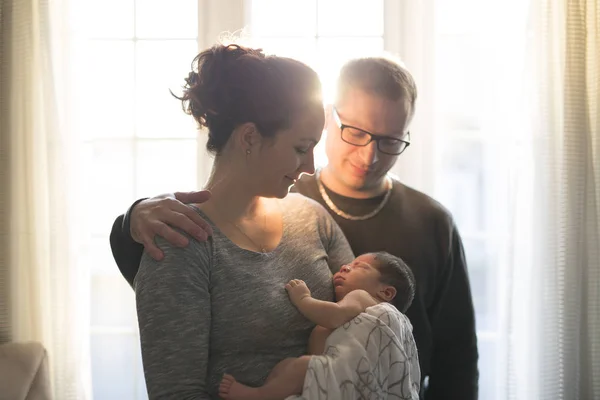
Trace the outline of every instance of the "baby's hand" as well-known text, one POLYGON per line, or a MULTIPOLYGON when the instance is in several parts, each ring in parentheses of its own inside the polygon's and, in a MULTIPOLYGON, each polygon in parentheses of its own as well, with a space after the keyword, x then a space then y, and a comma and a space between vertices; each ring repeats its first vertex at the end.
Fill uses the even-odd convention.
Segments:
POLYGON ((311 293, 304 281, 296 279, 292 279, 285 287, 289 295, 291 302, 296 306, 300 301, 306 297, 310 297, 311 293))

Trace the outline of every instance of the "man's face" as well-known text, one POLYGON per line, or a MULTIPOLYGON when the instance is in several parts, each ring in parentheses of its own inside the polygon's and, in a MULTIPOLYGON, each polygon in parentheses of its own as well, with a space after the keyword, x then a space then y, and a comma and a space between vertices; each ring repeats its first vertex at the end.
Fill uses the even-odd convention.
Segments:
MULTIPOLYGON (((328 110, 326 149, 331 175, 349 190, 360 192, 378 188, 388 172, 397 160, 398 156, 385 154, 379 151, 375 140, 363 147, 350 144, 342 140, 340 127, 333 115, 333 110, 328 110)), ((386 136, 397 139, 407 140, 406 134, 410 118, 410 105, 402 98, 395 102, 378 95, 368 93, 359 89, 349 88, 345 96, 335 107, 342 124, 352 126, 371 133, 376 136, 386 136)))

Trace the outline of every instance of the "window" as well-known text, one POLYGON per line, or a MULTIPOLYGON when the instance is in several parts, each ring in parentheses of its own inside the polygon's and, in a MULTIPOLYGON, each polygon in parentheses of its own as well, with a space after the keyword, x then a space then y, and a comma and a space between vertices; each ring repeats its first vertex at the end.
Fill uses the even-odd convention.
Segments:
MULTIPOLYGON (((348 60, 356 57, 381 55, 383 51, 383 0, 251 0, 249 30, 252 45, 263 48, 267 53, 296 58, 308 64, 318 72, 323 85, 323 94, 325 103, 331 103, 335 94, 335 83, 341 66, 348 60)), ((317 167, 326 165, 326 158, 324 147, 324 137, 315 150, 315 163, 317 167)))
POLYGON ((90 342, 93 394, 95 400, 122 399, 147 399, 142 366, 134 294, 121 275, 108 249, 108 239, 112 220, 136 199, 174 190, 189 190, 197 188, 197 158, 196 127, 193 119, 182 112, 180 103, 168 92, 178 93, 189 70, 193 58, 198 52, 198 13, 196 0, 180 0, 168 4, 157 0, 106 0, 90 2, 87 18, 88 40, 84 57, 87 68, 77 85, 89 100, 81 106, 83 117, 81 123, 86 148, 84 173, 89 177, 87 191, 90 195, 85 211, 90 217, 89 236, 84 243, 89 259, 84 267, 91 270, 90 291, 90 342))
POLYGON ((435 0, 435 84, 434 91, 438 169, 435 173, 435 197, 452 211, 463 238, 476 313, 480 359, 480 398, 495 400, 499 358, 497 354, 500 336, 498 321, 500 314, 500 273, 506 260, 502 250, 507 234, 508 213, 505 200, 508 192, 506 170, 499 168, 508 157, 502 151, 507 135, 502 135, 495 120, 495 110, 502 99, 495 88, 495 77, 507 75, 498 72, 500 68, 506 68, 501 57, 500 46, 495 46, 504 32, 489 20, 494 17, 483 9, 480 3, 470 0, 453 1, 435 0))
MULTIPOLYGON (((77 84, 89 100, 80 106, 86 147, 84 172, 88 178, 90 199, 84 211, 90 216, 89 236, 82 240, 89 258, 84 267, 91 270, 90 286, 92 378, 94 399, 146 399, 133 292, 117 270, 107 245, 112 220, 137 198, 178 190, 188 190, 200 187, 204 178, 200 164, 205 164, 203 144, 198 142, 194 120, 181 111, 180 103, 170 95, 169 89, 178 92, 202 41, 202 47, 212 44, 221 31, 234 31, 246 24, 252 45, 262 47, 266 52, 300 59, 317 70, 322 80, 325 103, 333 100, 335 83, 340 66, 349 59, 362 56, 381 55, 384 50, 385 7, 397 4, 392 0, 210 0, 220 13, 235 20, 227 29, 214 22, 215 15, 205 16, 207 23, 199 25, 198 0, 179 0, 168 4, 158 0, 107 0, 90 2, 87 27, 89 34, 85 57, 87 67, 77 84), (246 6, 245 22, 237 11, 225 10, 234 4, 246 6)), ((480 351, 480 398, 494 399, 496 382, 496 346, 498 339, 498 277, 503 261, 499 250, 506 235, 506 211, 501 207, 505 180, 499 163, 501 139, 490 124, 494 101, 488 77, 501 65, 489 44, 490 34, 482 14, 474 18, 480 7, 474 0, 431 0, 434 5, 435 36, 433 89, 436 149, 433 195, 453 212, 464 240, 477 316, 480 351)), ((316 166, 326 165, 323 140, 316 150, 316 166)))

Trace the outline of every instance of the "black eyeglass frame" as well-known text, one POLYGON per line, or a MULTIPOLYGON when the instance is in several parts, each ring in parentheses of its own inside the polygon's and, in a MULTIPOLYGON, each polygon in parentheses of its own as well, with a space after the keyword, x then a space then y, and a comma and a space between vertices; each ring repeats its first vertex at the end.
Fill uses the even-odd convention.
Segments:
POLYGON ((363 129, 342 123, 338 113, 335 107, 333 107, 332 112, 337 125, 340 130, 340 134, 341 138, 344 142, 357 147, 363 147, 368 146, 371 142, 376 141, 378 151, 384 154, 396 156, 400 155, 411 145, 410 138, 410 130, 403 136, 409 138, 406 140, 384 135, 376 135, 369 132, 363 129), (349 128, 357 130, 369 136, 370 140, 364 144, 358 144, 350 142, 344 138, 343 132, 345 128, 349 128), (406 145, 397 153, 391 153, 385 150, 381 150, 380 145, 381 140, 390 140, 403 143, 406 145))

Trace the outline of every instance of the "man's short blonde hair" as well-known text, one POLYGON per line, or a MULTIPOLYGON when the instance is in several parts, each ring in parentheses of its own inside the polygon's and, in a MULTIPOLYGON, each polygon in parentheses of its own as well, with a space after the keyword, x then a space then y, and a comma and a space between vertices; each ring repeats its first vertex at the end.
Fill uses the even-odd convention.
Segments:
POLYGON ((410 115, 414 114, 417 92, 416 84, 411 74, 400 62, 389 57, 366 57, 349 60, 341 69, 337 85, 336 104, 340 104, 343 100, 349 88, 354 88, 362 90, 368 93, 378 95, 390 100, 396 101, 403 97, 410 107, 410 115))

